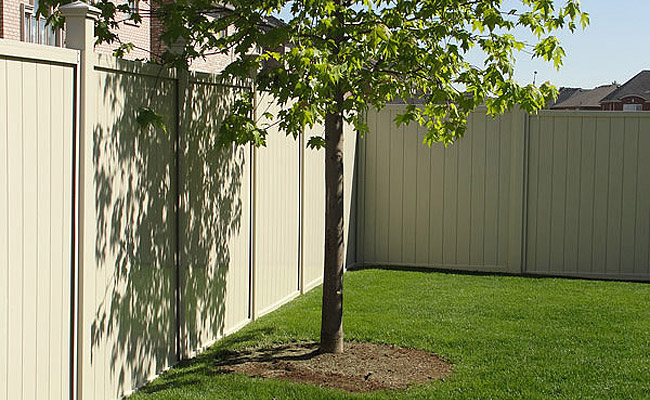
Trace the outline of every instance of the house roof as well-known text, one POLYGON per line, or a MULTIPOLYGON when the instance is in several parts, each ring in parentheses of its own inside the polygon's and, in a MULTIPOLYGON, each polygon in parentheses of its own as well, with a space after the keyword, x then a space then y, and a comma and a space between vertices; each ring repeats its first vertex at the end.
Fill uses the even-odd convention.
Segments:
POLYGON ((553 103, 551 106, 552 107, 553 105, 561 103, 565 101, 570 97, 577 91, 580 90, 579 88, 561 87, 557 98, 553 103))
POLYGON ((566 88, 570 90, 561 91, 557 101, 554 105, 549 108, 554 109, 577 108, 600 108, 600 102, 607 96, 619 88, 617 84, 599 86, 593 89, 582 89, 566 88))
POLYGON ((650 70, 644 70, 639 73, 614 91, 602 99, 602 102, 612 102, 619 101, 626 97, 633 96, 640 97, 647 101, 650 101, 650 70))

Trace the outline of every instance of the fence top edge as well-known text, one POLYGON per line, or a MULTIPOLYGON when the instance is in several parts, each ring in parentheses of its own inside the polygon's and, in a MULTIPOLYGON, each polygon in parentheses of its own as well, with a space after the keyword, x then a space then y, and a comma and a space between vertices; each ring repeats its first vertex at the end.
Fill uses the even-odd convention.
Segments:
POLYGON ((177 79, 177 71, 174 69, 151 63, 146 63, 139 61, 128 60, 122 59, 108 55, 100 54, 96 54, 95 68, 112 71, 128 73, 164 79, 177 79))
POLYGON ((190 71, 189 77, 190 83, 201 84, 207 84, 231 87, 236 88, 247 89, 251 89, 254 84, 252 80, 246 80, 232 79, 228 81, 217 74, 205 72, 197 71, 190 71))
POLYGON ((591 111, 585 110, 541 110, 536 114, 531 114, 531 117, 591 117, 602 118, 621 117, 619 118, 628 117, 650 118, 650 111, 603 111, 595 110, 591 111))
POLYGON ((13 58, 35 62, 63 64, 73 66, 78 65, 79 59, 79 51, 71 49, 28 43, 5 39, 0 39, 0 57, 5 58, 13 58))

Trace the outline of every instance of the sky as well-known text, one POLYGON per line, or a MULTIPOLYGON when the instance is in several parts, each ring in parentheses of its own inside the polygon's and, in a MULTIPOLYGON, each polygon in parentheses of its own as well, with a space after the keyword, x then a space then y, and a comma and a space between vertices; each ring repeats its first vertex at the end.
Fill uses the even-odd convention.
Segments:
MULTIPOLYGON (((564 64, 558 72, 551 64, 538 59, 532 61, 530 54, 518 53, 515 69, 515 79, 522 84, 531 83, 537 70, 536 83, 549 81, 557 87, 575 87, 590 88, 614 82, 623 83, 644 69, 650 69, 650 45, 647 32, 650 27, 650 0, 581 0, 581 8, 590 14, 590 24, 585 31, 579 28, 573 35, 568 31, 561 31, 557 35, 566 53, 564 64)), ((481 57, 477 54, 470 54, 469 61, 474 64, 481 64, 481 57)), ((288 19, 290 11, 286 9, 279 14, 282 19, 288 19)), ((559 0, 559 5, 565 1, 559 0)), ((517 0, 505 0, 511 2, 517 0)))

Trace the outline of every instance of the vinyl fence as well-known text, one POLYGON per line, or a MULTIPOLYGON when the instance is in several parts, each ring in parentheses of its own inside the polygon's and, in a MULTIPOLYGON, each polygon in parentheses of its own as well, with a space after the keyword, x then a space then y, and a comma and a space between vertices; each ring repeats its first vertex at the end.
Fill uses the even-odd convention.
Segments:
MULTIPOLYGON (((324 237, 324 160, 321 153, 305 149, 307 132, 296 140, 271 131, 267 148, 255 149, 248 146, 220 147, 216 142, 219 125, 237 93, 251 90, 251 85, 235 82, 224 83, 207 74, 181 74, 149 65, 96 56, 92 50, 92 20, 85 13, 67 16, 68 33, 79 51, 0 41, 0 278, 0 347, 0 399, 113 399, 122 397, 182 359, 190 356, 313 287, 322 280, 324 237), (141 129, 135 118, 143 105, 163 114, 166 128, 141 129)), ((346 126, 346 172, 350 172, 355 159, 355 134, 346 126)), ((259 111, 280 109, 267 94, 256 93, 259 111)), ((346 217, 353 222, 351 175, 346 180, 346 217)))
POLYGON ((2 41, 0 45, 0 399, 68 399, 71 393, 72 361, 72 297, 74 275, 72 251, 73 213, 73 170, 75 109, 74 105, 77 52, 63 49, 49 50, 36 45, 14 46, 2 41))
POLYGON ((530 119, 529 141, 527 206, 525 271, 538 274, 569 275, 610 278, 650 280, 650 116, 646 113, 596 113, 574 112, 561 114, 545 113, 530 119))
POLYGON ((650 280, 650 156, 650 115, 643 113, 603 112, 542 112, 534 117, 517 110, 493 119, 480 110, 470 114, 466 136, 452 146, 435 145, 430 149, 421 143, 425 132, 417 126, 396 128, 392 120, 405 106, 392 105, 379 112, 370 112, 367 119, 372 132, 360 142, 358 172, 359 176, 356 260, 359 265, 401 265, 466 270, 615 279, 650 280))
MULTIPOLYGON (((305 133, 296 140, 271 131, 267 148, 216 145, 218 128, 236 93, 253 90, 243 82, 219 82, 207 74, 184 74, 144 64, 99 57, 92 52, 93 21, 86 5, 74 3, 66 20, 71 50, 0 41, 0 291, 0 399, 117 399, 176 363, 321 283, 324 246, 324 153, 305 149, 306 138, 323 127, 305 133), (139 128, 136 111, 145 105, 164 115, 166 128, 139 128)), ((423 132, 415 127, 395 128, 392 120, 402 105, 368 114, 371 133, 358 143, 351 127, 345 127, 345 232, 348 265, 406 265, 481 271, 650 280, 650 115, 642 113, 544 113, 531 117, 518 110, 492 120, 480 111, 471 115, 467 136, 451 148, 421 145, 423 132)), ((279 109, 270 96, 256 92, 259 111, 279 109)))

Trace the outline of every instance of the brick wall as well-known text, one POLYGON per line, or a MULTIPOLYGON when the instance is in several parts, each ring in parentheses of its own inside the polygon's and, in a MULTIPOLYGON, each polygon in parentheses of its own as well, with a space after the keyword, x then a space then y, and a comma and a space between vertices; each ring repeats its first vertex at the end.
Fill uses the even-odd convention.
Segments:
MULTIPOLYGON (((132 43, 136 46, 132 51, 125 55, 124 59, 137 60, 151 60, 151 54, 150 27, 151 20, 150 16, 150 6, 149 2, 141 1, 139 3, 140 11, 143 15, 142 22, 137 25, 124 20, 128 17, 127 14, 120 13, 116 18, 120 23, 119 28, 116 32, 123 43, 132 43)), ((113 54, 114 50, 121 44, 116 42, 111 44, 104 43, 96 46, 96 51, 103 54, 113 54)))
POLYGON ((4 9, 4 1, 2 0, 0 0, 0 38, 2 38, 4 37, 3 32, 4 28, 3 27, 3 23, 4 17, 3 19, 4 9))
MULTIPOLYGON (((190 70, 204 72, 217 73, 221 71, 234 60, 234 53, 231 51, 225 54, 213 54, 208 56, 204 59, 197 59, 192 62, 190 66, 190 70)), ((154 59, 158 56, 163 54, 167 50, 167 46, 160 40, 160 37, 164 31, 163 23, 156 17, 155 11, 151 13, 150 24, 151 51, 154 59)), ((166 2, 171 0, 161 0, 166 2)))
POLYGON ((21 40, 21 22, 22 18, 21 13, 21 3, 29 4, 29 1, 13 0, 0 0, 2 19, 0 37, 6 39, 21 40))

